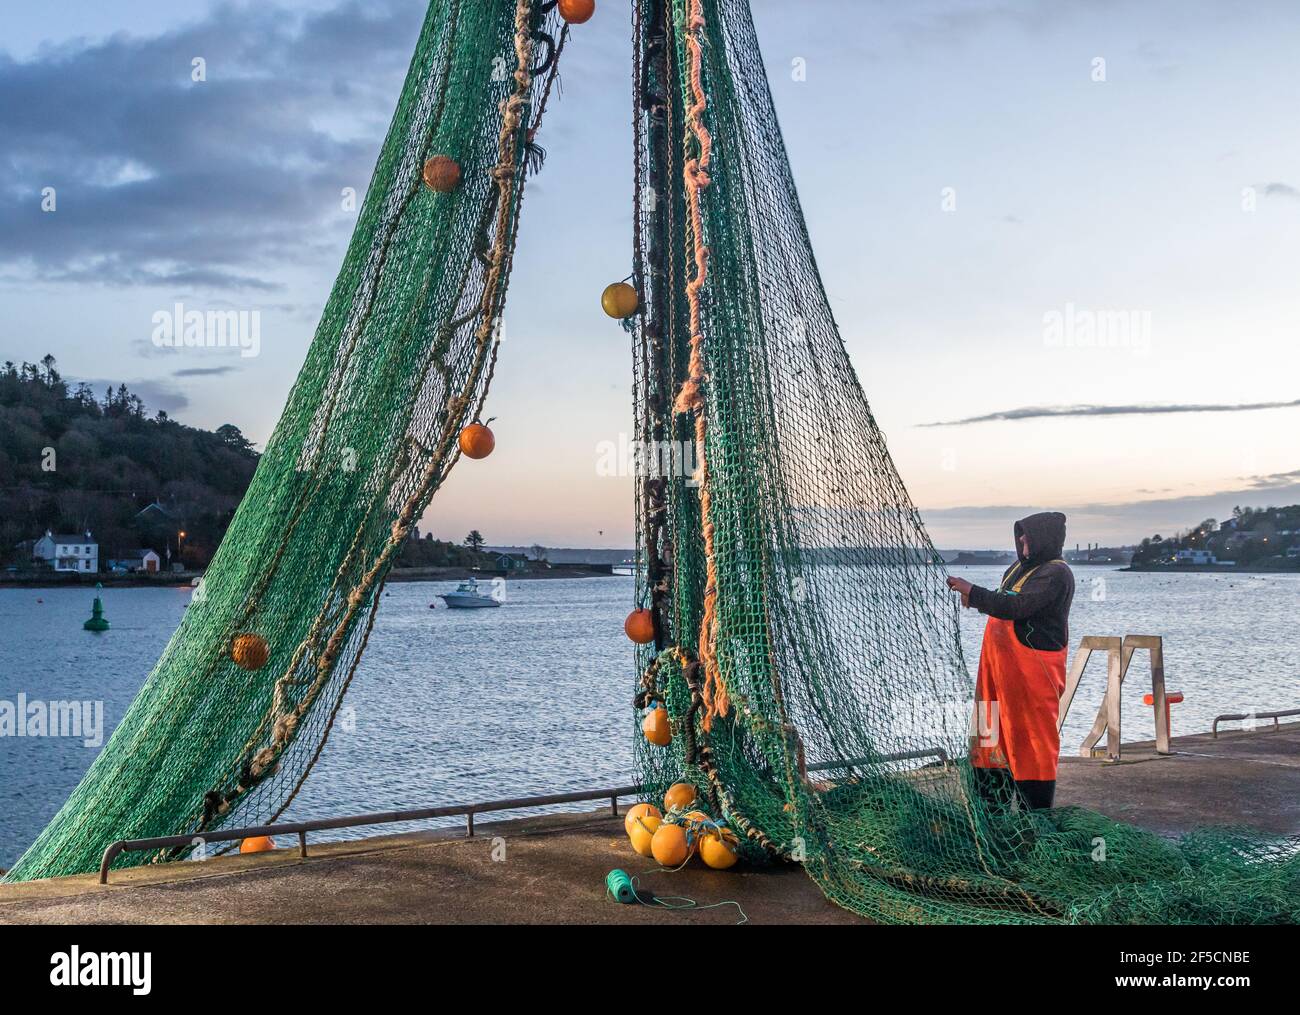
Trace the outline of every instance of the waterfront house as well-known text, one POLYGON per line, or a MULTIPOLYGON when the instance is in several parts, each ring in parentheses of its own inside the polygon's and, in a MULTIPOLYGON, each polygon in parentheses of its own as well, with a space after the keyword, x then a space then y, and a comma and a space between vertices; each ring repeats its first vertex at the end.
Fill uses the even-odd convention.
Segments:
POLYGON ((99 548, 89 529, 82 534, 55 534, 49 530, 33 544, 32 559, 48 561, 56 572, 96 573, 99 568, 99 548))
POLYGON ((128 552, 119 558, 108 561, 109 570, 119 573, 130 573, 134 572, 157 573, 161 567, 161 558, 156 552, 150 549, 136 549, 128 552))
POLYGON ((1218 563, 1215 555, 1207 550, 1193 549, 1181 549, 1177 551, 1175 559, 1178 564, 1211 565, 1218 563))
POLYGON ((526 555, 521 554, 501 553, 496 555, 496 569, 504 574, 526 570, 528 565, 528 560, 526 555))

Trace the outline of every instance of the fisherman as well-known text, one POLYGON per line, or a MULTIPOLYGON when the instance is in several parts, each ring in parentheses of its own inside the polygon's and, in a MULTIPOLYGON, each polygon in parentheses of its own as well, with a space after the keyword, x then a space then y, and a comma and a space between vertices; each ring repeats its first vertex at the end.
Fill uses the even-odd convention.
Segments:
POLYGON ((947 579, 948 586, 961 594, 962 605, 988 615, 977 676, 975 714, 971 740, 971 757, 976 789, 995 809, 1007 810, 1016 796, 1027 809, 1050 808, 1054 799, 1059 755, 1058 708, 1064 687, 1069 639, 1068 618, 1075 588, 1073 574, 1061 557, 1066 535, 1066 515, 1044 511, 1015 522, 1014 530, 1017 560, 1005 573, 997 590, 990 590, 953 576, 947 579))

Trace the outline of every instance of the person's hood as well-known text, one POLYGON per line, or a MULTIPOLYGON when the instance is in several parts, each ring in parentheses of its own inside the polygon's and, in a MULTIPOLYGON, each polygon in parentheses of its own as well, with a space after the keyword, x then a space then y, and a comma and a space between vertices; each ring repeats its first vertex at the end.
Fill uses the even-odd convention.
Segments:
POLYGON ((1031 515, 1016 522, 1014 526, 1015 547, 1018 559, 1025 565, 1036 566, 1052 560, 1061 558, 1066 536, 1066 516, 1059 512, 1044 512, 1031 515), (1020 538, 1022 534, 1028 537, 1030 552, 1028 557, 1023 556, 1020 546, 1020 538))

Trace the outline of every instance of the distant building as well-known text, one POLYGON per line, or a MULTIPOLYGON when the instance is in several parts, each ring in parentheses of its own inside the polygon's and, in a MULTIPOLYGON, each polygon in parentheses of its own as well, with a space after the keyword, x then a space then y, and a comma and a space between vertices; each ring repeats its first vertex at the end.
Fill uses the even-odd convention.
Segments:
POLYGON ((504 573, 526 570, 528 563, 527 555, 521 554, 501 553, 496 555, 496 569, 504 573))
POLYGON ((1205 565, 1212 565, 1218 563, 1216 556, 1210 551, 1199 549, 1179 549, 1175 556, 1176 562, 1182 564, 1205 565))
POLYGON ((156 573, 161 569, 161 558, 156 552, 150 549, 137 549, 129 552, 119 558, 108 561, 109 570, 120 573, 129 573, 133 572, 156 573))
POLYGON ((49 561, 56 572, 96 573, 99 568, 99 554, 98 545, 89 530, 81 534, 55 534, 48 530, 46 534, 33 543, 32 558, 49 561))
POLYGON ((134 518, 139 521, 147 521, 170 522, 172 518, 172 514, 164 508, 160 503, 155 500, 137 513, 134 518))

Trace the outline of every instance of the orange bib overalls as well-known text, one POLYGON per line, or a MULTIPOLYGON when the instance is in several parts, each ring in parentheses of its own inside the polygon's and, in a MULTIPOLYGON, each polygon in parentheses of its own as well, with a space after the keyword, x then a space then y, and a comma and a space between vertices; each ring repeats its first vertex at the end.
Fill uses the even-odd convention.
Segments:
MULTIPOLYGON (((975 712, 971 738, 971 764, 979 769, 1009 768, 1013 780, 1033 780, 1055 781, 1059 759, 1058 708, 1064 688, 1068 648, 1044 652, 1024 645, 1017 639, 1013 621, 989 617, 984 635, 976 685, 975 712)), ((1036 567, 1022 575, 1010 591, 1018 594, 1036 567)), ((1006 577, 998 591, 1006 591, 1006 584, 1017 576, 1018 568, 1006 577)))

